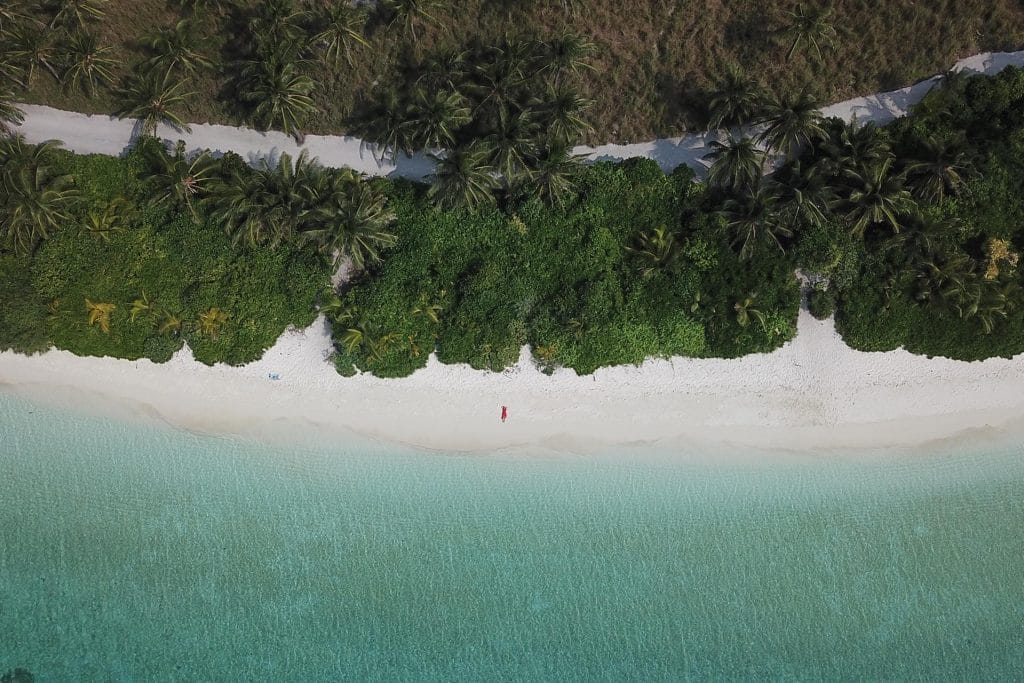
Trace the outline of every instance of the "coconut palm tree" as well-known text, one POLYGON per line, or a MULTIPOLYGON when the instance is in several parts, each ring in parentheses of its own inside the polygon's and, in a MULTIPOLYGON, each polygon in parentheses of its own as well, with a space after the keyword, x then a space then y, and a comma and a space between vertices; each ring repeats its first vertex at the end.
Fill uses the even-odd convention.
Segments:
POLYGON ((822 176, 813 165, 805 165, 798 159, 790 164, 778 174, 782 191, 781 202, 794 224, 802 222, 812 225, 823 225, 826 220, 826 214, 836 197, 828 178, 822 176))
POLYGON ((113 57, 113 48, 106 46, 101 46, 96 35, 80 31, 71 36, 64 48, 61 60, 63 67, 62 81, 67 86, 75 90, 81 90, 91 97, 99 85, 112 83, 113 79, 112 70, 118 64, 113 57))
POLYGON ((44 69, 50 72, 55 79, 59 78, 54 65, 57 61, 57 54, 53 39, 53 32, 30 24, 20 26, 14 33, 9 43, 8 54, 15 62, 19 63, 25 74, 24 82, 27 87, 31 87, 38 69, 44 69))
POLYGON ((793 11, 788 12, 789 22, 782 33, 783 38, 791 44, 787 54, 787 60, 791 59, 799 48, 812 48, 819 62, 823 60, 822 47, 834 49, 838 35, 835 27, 831 20, 833 10, 831 6, 809 8, 801 2, 793 11))
POLYGON ((578 34, 566 32, 556 37, 541 43, 542 51, 542 70, 553 75, 556 81, 560 81, 563 75, 567 74, 575 76, 586 70, 595 69, 587 60, 597 52, 597 45, 578 34))
POLYGON ((152 51, 153 55, 146 63, 150 68, 166 72, 177 70, 193 73, 214 68, 214 64, 202 51, 201 42, 190 19, 182 19, 173 26, 155 30, 146 35, 143 39, 144 44, 152 51))
POLYGON ((757 297, 757 293, 751 293, 739 301, 735 302, 733 307, 735 312, 737 323, 742 327, 747 327, 752 320, 757 320, 761 325, 763 330, 767 331, 766 324, 766 319, 762 311, 755 307, 757 297))
POLYGON ((563 206, 576 192, 576 181, 581 169, 581 155, 574 155, 568 145, 560 141, 553 141, 543 147, 531 162, 531 171, 529 175, 529 182, 537 195, 549 205, 563 206))
POLYGON ((108 0, 54 0, 53 5, 55 12, 49 28, 63 27, 69 30, 81 30, 90 22, 102 19, 105 15, 104 7, 108 0))
POLYGON ((906 168, 909 184, 916 198, 931 203, 941 203, 948 194, 957 195, 966 184, 965 178, 974 172, 974 167, 969 156, 965 150, 966 144, 962 139, 949 142, 932 136, 923 141, 921 155, 906 168))
POLYGON ((217 307, 212 307, 200 313, 198 317, 198 329, 200 333, 212 339, 217 339, 230 318, 228 313, 217 307))
POLYGON ((455 148, 443 156, 430 155, 437 164, 433 176, 433 182, 427 195, 442 208, 466 207, 472 209, 494 201, 493 190, 497 189, 498 183, 494 168, 487 163, 493 152, 482 142, 474 142, 467 146, 455 148))
POLYGON ((74 189, 72 176, 55 171, 50 164, 49 158, 57 144, 46 143, 33 147, 25 144, 21 136, 7 139, 0 150, 0 160, 3 169, 0 178, 0 188, 7 197, 0 206, 0 234, 6 247, 18 253, 31 253, 38 244, 61 226, 70 223, 72 212, 80 197, 78 191, 74 189))
POLYGON ((482 140, 491 150, 489 165, 504 179, 506 186, 515 185, 528 170, 530 161, 537 153, 537 141, 540 131, 532 114, 527 109, 514 112, 501 111, 494 131, 482 140))
POLYGON ((155 135, 159 123, 165 123, 179 130, 190 131, 190 127, 175 110, 184 106, 186 102, 194 93, 186 90, 184 81, 177 79, 170 71, 163 74, 153 71, 147 73, 130 77, 119 93, 123 103, 114 114, 120 118, 132 118, 142 121, 142 135, 155 135))
POLYGON ((777 211, 779 196, 777 188, 767 183, 761 183, 753 189, 749 189, 735 197, 731 197, 724 202, 721 212, 732 235, 733 246, 740 246, 739 254, 742 261, 749 259, 761 244, 774 245, 783 250, 780 238, 792 236, 792 232, 777 211))
POLYGON ((293 136, 301 144, 303 137, 300 128, 306 117, 318 110, 310 95, 316 86, 312 79, 301 72, 295 63, 270 59, 250 62, 243 72, 244 91, 241 98, 252 105, 252 115, 257 124, 264 129, 277 126, 285 133, 293 136))
POLYGON ((309 226, 302 232, 302 237, 330 258, 332 265, 337 265, 339 258, 348 257, 357 271, 362 271, 370 264, 380 262, 382 251, 396 243, 397 237, 390 229, 396 219, 395 213, 387 207, 387 198, 385 194, 374 189, 369 183, 346 177, 338 173, 326 173, 321 175, 316 192, 321 204, 309 226))
POLYGON ((118 197, 104 205, 103 209, 91 208, 86 214, 83 228, 93 239, 104 242, 109 242, 110 236, 122 230, 126 222, 126 213, 128 209, 128 202, 122 197, 118 197))
POLYGON ((214 181, 216 163, 206 150, 190 158, 185 151, 184 142, 178 141, 173 155, 167 154, 162 145, 154 141, 144 147, 143 154, 149 166, 146 172, 146 177, 154 189, 155 201, 158 205, 169 205, 176 208, 187 208, 194 221, 198 219, 196 205, 209 190, 214 181))
POLYGON ((758 148, 754 139, 747 137, 737 139, 730 137, 726 142, 712 141, 710 145, 712 151, 702 158, 712 161, 708 171, 708 179, 711 184, 720 188, 742 189, 757 186, 764 172, 764 153, 758 148))
POLYGON ((429 91, 420 87, 414 96, 406 121, 408 144, 417 148, 430 149, 451 148, 455 143, 458 131, 472 120, 471 111, 465 98, 457 92, 441 91, 429 91))
POLYGON ((303 26, 310 14, 291 0, 264 0, 257 7, 249 23, 248 28, 254 40, 257 53, 266 54, 273 53, 287 46, 294 46, 301 49, 308 38, 303 26))
POLYGON ((592 127, 583 116, 584 112, 591 107, 593 101, 581 96, 577 90, 567 86, 550 85, 542 98, 536 98, 530 103, 530 107, 537 112, 539 121, 550 139, 572 144, 591 131, 592 127))
POLYGON ((910 193, 905 187, 905 178, 892 170, 893 159, 891 157, 884 160, 856 170, 846 171, 845 178, 848 188, 847 194, 835 203, 837 209, 845 212, 845 217, 849 224, 851 233, 856 237, 862 238, 869 226, 877 224, 886 224, 895 232, 900 232, 902 216, 915 212, 916 205, 910 193))
POLYGON ((12 133, 14 126, 20 125, 24 119, 24 113, 13 103, 17 100, 14 92, 10 90, 0 90, 0 135, 8 135, 12 133))
POLYGON ((236 243, 245 242, 252 246, 268 245, 274 247, 304 229, 317 209, 314 199, 319 168, 304 150, 295 161, 284 153, 273 168, 265 158, 258 170, 240 169, 227 178, 212 184, 206 200, 211 208, 211 218, 223 227, 236 243))
POLYGON ((708 108, 709 112, 709 129, 715 129, 742 125, 759 118, 764 105, 765 96, 759 85, 755 82, 737 66, 733 64, 728 67, 724 75, 709 94, 708 108))
POLYGON ((830 118, 824 125, 826 135, 823 139, 816 141, 814 171, 824 177, 842 179, 848 171, 855 171, 862 167, 879 163, 892 156, 891 148, 886 132, 871 122, 862 126, 855 120, 848 122, 830 118))
POLYGON ((373 99, 352 122, 352 131, 366 140, 371 141, 380 146, 380 157, 391 156, 393 160, 401 152, 410 157, 416 150, 409 133, 410 120, 408 103, 395 88, 389 87, 381 89, 373 95, 373 99))
POLYGON ((345 2, 336 3, 327 3, 319 9, 315 20, 321 29, 312 38, 313 43, 322 47, 324 59, 330 64, 340 66, 343 58, 350 66, 352 62, 351 48, 354 43, 368 47, 369 44, 362 34, 367 22, 368 15, 364 7, 351 5, 345 2))
POLYGON ((631 245, 626 247, 626 251, 636 255, 643 265, 641 273, 644 278, 649 277, 655 273, 670 267, 676 263, 680 252, 680 246, 674 233, 669 230, 665 225, 660 225, 652 230, 639 232, 631 245))
POLYGON ((440 0, 383 0, 382 6, 391 13, 391 25, 400 24, 403 30, 411 36, 415 43, 418 39, 415 27, 424 23, 438 23, 432 12, 441 5, 440 0))
POLYGON ((805 86, 796 96, 772 101, 766 104, 763 122, 767 125, 757 138, 764 144, 788 158, 796 157, 803 148, 810 144, 812 140, 825 137, 826 133, 822 125, 822 118, 818 110, 818 102, 810 89, 805 86))
POLYGON ((37 19, 33 16, 35 12, 33 3, 28 2, 25 0, 7 0, 0 5, 0 36, 7 37, 11 33, 13 28, 24 23, 39 23, 37 19))
POLYGON ((94 302, 87 298, 85 300, 85 308, 87 313, 89 326, 98 325, 101 331, 105 334, 109 333, 111 315, 117 307, 112 303, 94 302))

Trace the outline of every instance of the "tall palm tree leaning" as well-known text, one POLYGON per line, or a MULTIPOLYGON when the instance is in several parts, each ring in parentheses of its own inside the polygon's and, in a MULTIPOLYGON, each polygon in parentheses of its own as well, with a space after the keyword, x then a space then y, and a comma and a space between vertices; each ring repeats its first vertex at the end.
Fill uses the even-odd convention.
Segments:
POLYGON ((822 46, 834 49, 837 36, 837 31, 831 20, 833 10, 831 6, 826 6, 809 9, 805 4, 801 3, 792 11, 788 12, 789 22, 782 32, 782 37, 791 44, 787 54, 787 60, 791 59, 800 47, 811 48, 819 61, 823 60, 822 46))
POLYGON ((58 172, 50 165, 50 157, 57 143, 48 142, 32 147, 25 144, 21 137, 5 139, 0 147, 0 163, 3 169, 0 185, 7 198, 0 208, 0 236, 7 247, 18 253, 30 253, 55 230, 71 221, 71 211, 81 196, 73 186, 73 177, 58 172))
POLYGON ((151 69, 167 72, 177 69, 191 73, 213 68, 213 63, 201 50, 201 45, 191 20, 184 18, 172 27, 163 28, 150 33, 144 38, 144 42, 154 55, 146 62, 151 69))
POLYGON ((61 58, 63 67, 62 80, 66 87, 82 91, 91 96, 100 85, 110 84, 113 80, 112 71, 116 64, 111 47, 101 45, 95 35, 82 31, 74 33, 65 46, 61 58))
POLYGON ((805 87, 793 97, 774 100, 766 104, 763 122, 766 126, 758 137, 759 141, 788 159, 798 156, 801 151, 814 140, 824 138, 826 133, 822 124, 823 119, 818 110, 818 102, 809 87, 805 87))
POLYGON ((713 186, 733 190, 740 190, 752 188, 759 184, 764 170, 764 153, 758 148, 754 139, 749 137, 735 138, 731 136, 726 142, 714 141, 710 143, 712 151, 703 157, 712 162, 708 171, 708 180, 713 186))
POLYGON ((117 117, 138 119, 142 124, 142 135, 155 136, 159 123, 165 123, 179 130, 190 131, 190 128, 177 112, 194 93, 185 90, 184 81, 176 79, 171 72, 158 73, 152 70, 147 73, 130 77, 126 84, 119 92, 123 104, 114 112, 117 117))
POLYGON ((743 125, 760 118, 766 98, 760 86, 737 65, 731 64, 709 95, 708 105, 709 119, 709 129, 718 129, 743 125))
POLYGON ((475 209, 482 205, 494 202, 493 191, 499 186, 494 168, 487 163, 492 151, 482 142, 473 142, 467 146, 455 148, 442 156, 430 155, 437 164, 428 196, 444 209, 460 207, 475 209))

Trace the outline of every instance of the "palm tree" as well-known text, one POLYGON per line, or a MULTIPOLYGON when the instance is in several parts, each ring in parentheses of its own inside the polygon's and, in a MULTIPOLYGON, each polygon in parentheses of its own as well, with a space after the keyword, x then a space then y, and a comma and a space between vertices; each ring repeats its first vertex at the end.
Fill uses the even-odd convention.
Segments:
POLYGON ((597 52, 597 45, 580 35, 566 32, 550 40, 542 42, 543 54, 543 70, 553 74, 558 82, 563 74, 579 75, 583 70, 593 70, 593 66, 586 60, 597 52))
POLYGON ((829 6, 808 9, 802 2, 795 10, 789 12, 790 22, 783 31, 782 36, 791 44, 786 58, 790 60, 801 46, 813 48, 819 62, 823 60, 822 45, 834 50, 837 37, 837 31, 831 20, 833 9, 829 6))
POLYGON ((823 225, 826 220, 826 213, 835 198, 835 194, 827 178, 817 172, 816 166, 806 166, 798 159, 790 164, 780 172, 782 192, 781 203, 787 209, 794 223, 802 221, 811 225, 823 225))
POLYGON ((171 72, 167 72, 162 75, 152 71, 147 74, 132 76, 119 92, 124 104, 114 113, 120 118, 128 118, 139 119, 142 123, 142 135, 155 135, 159 123, 165 123, 179 130, 190 131, 190 126, 173 110, 182 106, 195 93, 184 91, 184 81, 175 79, 171 72))
POLYGON ((740 260, 748 260, 761 243, 772 244, 783 250, 780 238, 792 236, 792 231, 784 222, 776 210, 779 197, 777 189, 770 185, 762 183, 753 190, 749 190, 736 197, 731 197, 724 202, 721 212, 732 235, 733 246, 740 245, 740 260))
POLYGON ((54 45, 52 32, 30 25, 23 25, 13 34, 8 52, 11 58, 20 63, 25 74, 25 85, 31 88, 37 69, 43 68, 50 72, 56 80, 58 75, 54 65, 56 61, 56 51, 54 45))
MULTIPOLYGON (((410 125, 409 106, 398 90, 392 87, 385 87, 374 93, 373 98, 352 121, 352 131, 366 140, 379 145, 381 161, 385 155, 395 159, 400 152, 411 157, 416 149, 409 133, 410 125)), ((374 150, 375 157, 378 150, 374 150)))
POLYGON ((197 219, 196 204, 209 189, 212 182, 216 164, 207 150, 189 159, 185 152, 185 146, 182 141, 178 141, 173 155, 168 155, 161 144, 154 142, 144 147, 143 154, 149 165, 147 175, 156 192, 156 204, 187 208, 194 221, 197 219))
POLYGON ((26 22, 33 23, 39 23, 33 16, 34 10, 34 6, 25 0, 7 0, 0 5, 0 36, 6 37, 10 34, 13 27, 26 22))
POLYGON ((814 139, 824 138, 826 133, 822 125, 822 118, 818 111, 818 102, 809 88, 805 86, 795 97, 770 102, 766 105, 764 121, 766 128, 759 134, 759 141, 786 157, 794 157, 814 139))
POLYGON ((709 129, 717 129, 742 125, 758 118, 764 105, 765 97, 760 87, 736 65, 729 65, 724 76, 716 85, 715 89, 710 93, 708 106, 709 112, 709 129))
POLYGON ((202 53, 200 41, 190 19, 182 19, 173 26, 157 30, 148 34, 143 41, 154 54, 146 63, 152 68, 167 72, 178 69, 191 73, 213 68, 213 62, 202 53))
POLYGON ((448 148, 454 145, 458 131, 472 120, 471 111, 465 98, 457 92, 437 91, 431 92, 421 87, 416 93, 406 121, 408 144, 417 148, 430 149, 448 148))
POLYGON ((85 306, 88 317, 88 322, 89 326, 98 325, 101 331, 106 334, 109 333, 110 319, 112 312, 116 309, 116 305, 112 303, 105 303, 93 302, 87 298, 85 300, 85 306))
POLYGON ((123 228, 126 220, 126 213, 128 206, 127 200, 122 197, 118 197, 107 203, 103 209, 91 208, 86 214, 84 226, 86 232, 95 239, 104 242, 109 242, 110 236, 123 228))
POLYGON ((311 78, 300 72, 295 63, 274 59, 251 61, 242 74, 247 90, 242 96, 243 100, 253 105, 252 116, 259 126, 265 129, 276 125, 285 133, 293 136, 301 144, 303 137, 300 128, 306 116, 318 110, 310 94, 315 89, 315 83, 311 78))
POLYGON ((14 104, 16 97, 15 93, 10 90, 0 90, 0 135, 8 135, 12 133, 14 126, 19 125, 24 121, 24 113, 14 104))
POLYGON ((55 0, 54 4, 55 12, 54 16, 50 23, 50 28, 61 26, 70 30, 82 30, 88 22, 102 19, 105 15, 103 8, 108 0, 55 0))
POLYGON ((848 171, 855 171, 864 166, 869 166, 883 161, 892 155, 886 131, 870 122, 862 126, 855 120, 848 122, 831 119, 825 123, 826 136, 816 143, 815 172, 825 177, 840 179, 844 177, 848 171))
POLYGON ((326 173, 321 176, 316 192, 321 205, 312 221, 302 234, 305 241, 313 243, 321 253, 329 255, 332 265, 337 265, 339 258, 348 257, 358 271, 366 270, 367 265, 381 261, 381 251, 396 244, 397 236, 389 230, 396 219, 394 212, 387 208, 387 195, 374 189, 370 184, 346 177, 337 173, 326 173))
POLYGON ((576 180, 581 168, 582 155, 574 155, 565 143, 556 140, 542 148, 537 156, 531 160, 531 169, 529 180, 537 195, 549 205, 564 205, 570 196, 576 193, 576 180))
POLYGON ((757 320, 761 325, 763 330, 767 331, 766 324, 766 319, 762 311, 754 307, 756 302, 757 294, 752 292, 741 301, 737 301, 733 307, 735 312, 737 323, 742 327, 747 327, 752 319, 757 320))
POLYGON ((308 37, 303 28, 303 23, 308 17, 308 13, 296 5, 294 0, 264 0, 259 5, 249 24, 249 30, 253 37, 256 45, 256 51, 265 55, 276 52, 286 46, 293 46, 300 49, 308 37))
POLYGON ((323 46, 325 60, 336 66, 341 64, 342 58, 351 65, 351 45, 355 43, 368 47, 369 44, 362 34, 369 16, 364 8, 344 2, 328 3, 320 9, 317 20, 322 29, 312 37, 312 43, 323 46))
POLYGON ((112 58, 113 48, 106 46, 101 46, 96 36, 80 30, 71 37, 65 47, 61 60, 64 66, 63 81, 66 85, 76 90, 83 90, 91 97, 100 84, 108 84, 113 81, 112 70, 116 65, 116 61, 112 58))
POLYGON ((441 4, 439 0, 383 0, 383 7, 392 13, 391 25, 399 23, 407 33, 411 35, 414 42, 418 40, 416 32, 416 25, 427 22, 436 23, 436 19, 430 12, 441 4))
POLYGON ((437 164, 428 196, 442 208, 448 209, 461 206, 473 209, 495 200, 492 191, 499 185, 494 170, 487 162, 491 155, 491 151, 484 143, 474 142, 467 146, 455 148, 443 156, 430 156, 437 164))
POLYGON ((849 223, 851 233, 856 237, 863 237, 868 227, 875 224, 887 223, 895 233, 900 231, 902 215, 915 212, 916 206, 910 193, 905 188, 905 178, 900 174, 892 172, 892 157, 860 169, 847 171, 846 180, 849 187, 848 194, 836 202, 836 208, 845 211, 845 218, 849 223))
POLYGON ((702 158, 712 161, 708 171, 708 179, 711 184, 720 188, 740 189, 753 187, 758 184, 763 174, 764 166, 764 154, 757 146, 754 139, 746 137, 738 139, 731 137, 725 142, 713 141, 709 144, 713 151, 702 158))
POLYGON ((529 160, 535 156, 537 151, 536 141, 540 132, 531 112, 519 110, 515 112, 501 111, 494 131, 483 139, 492 152, 488 163, 504 179, 506 186, 514 186, 528 170, 529 160))
POLYGON ((212 339, 216 339, 230 318, 229 314, 218 307, 213 307, 199 314, 198 321, 198 328, 201 334, 208 336, 212 339))
POLYGON ((964 150, 966 145, 962 139, 949 142, 931 136, 922 142, 922 153, 917 160, 911 163, 906 169, 909 183, 916 198, 931 203, 941 203, 948 194, 956 195, 965 185, 965 177, 974 172, 974 168, 969 156, 964 150))
POLYGON ((274 247, 304 228, 316 209, 313 201, 319 169, 304 150, 294 162, 288 154, 282 154, 275 168, 264 159, 259 169, 240 169, 229 177, 212 185, 207 201, 211 208, 211 218, 222 226, 235 243, 245 242, 252 246, 268 245, 274 247))
POLYGON ((638 256, 643 263, 642 276, 646 278, 657 272, 674 264, 679 254, 680 246, 672 232, 663 224, 652 230, 640 232, 632 245, 625 247, 627 251, 638 256))
POLYGON ((592 100, 582 97, 573 87, 550 85, 542 98, 533 100, 530 106, 538 113, 541 125, 550 139, 572 144, 592 130, 592 126, 585 120, 582 114, 592 105, 592 100))
POLYGON ((7 139, 0 153, 3 171, 0 186, 7 198, 0 206, 0 233, 8 248, 23 254, 32 252, 38 244, 61 226, 71 222, 72 210, 81 196, 73 187, 73 178, 69 175, 55 172, 49 163, 49 158, 56 144, 44 143, 33 148, 25 144, 21 137, 7 139))

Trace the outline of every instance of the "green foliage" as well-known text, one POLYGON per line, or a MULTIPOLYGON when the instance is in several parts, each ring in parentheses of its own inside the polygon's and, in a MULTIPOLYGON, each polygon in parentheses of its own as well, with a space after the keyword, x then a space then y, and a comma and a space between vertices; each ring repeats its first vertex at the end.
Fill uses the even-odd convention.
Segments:
POLYGON ((0 254, 0 347, 27 352, 39 351, 51 344, 84 355, 105 355, 166 361, 186 340, 199 361, 238 364, 259 358, 288 325, 306 326, 314 319, 316 298, 326 284, 328 272, 324 261, 298 244, 286 244, 275 250, 234 248, 225 232, 200 212, 196 219, 181 207, 149 202, 149 189, 143 179, 147 162, 137 150, 124 159, 51 153, 55 171, 78 178, 82 199, 69 218, 31 255, 0 254), (88 217, 108 214, 119 217, 120 229, 107 231, 104 239, 92 238, 88 217))
POLYGON ((860 268, 849 284, 840 288, 837 322, 839 330, 850 345, 863 350, 886 350, 902 346, 913 352, 969 360, 995 356, 1011 356, 1024 351, 1024 297, 1018 257, 1024 245, 1024 165, 1024 71, 1010 67, 995 77, 952 76, 917 106, 911 116, 892 125, 888 135, 895 155, 887 160, 895 173, 906 174, 920 206, 915 214, 879 218, 900 232, 885 238, 884 231, 870 229, 863 245, 860 268))
POLYGON ((836 299, 834 291, 830 289, 815 288, 810 293, 808 299, 808 308, 811 314, 816 318, 820 320, 826 319, 835 312, 836 299))
POLYGON ((579 201, 561 208, 549 208, 534 197, 514 204, 505 213, 493 206, 471 214, 464 210, 440 211, 428 205, 421 188, 397 183, 390 202, 397 215, 398 245, 385 261, 343 295, 334 324, 339 368, 347 373, 356 368, 383 376, 401 376, 423 366, 434 349, 442 361, 498 370, 517 362, 523 344, 529 344, 543 368, 567 367, 586 374, 608 364, 639 363, 648 357, 733 355, 770 350, 793 335, 798 298, 791 267, 779 250, 741 267, 719 223, 704 207, 705 197, 688 172, 665 176, 652 161, 635 160, 617 165, 598 163, 581 172, 579 201), (734 304, 755 291, 766 323, 742 327, 735 319, 734 304))

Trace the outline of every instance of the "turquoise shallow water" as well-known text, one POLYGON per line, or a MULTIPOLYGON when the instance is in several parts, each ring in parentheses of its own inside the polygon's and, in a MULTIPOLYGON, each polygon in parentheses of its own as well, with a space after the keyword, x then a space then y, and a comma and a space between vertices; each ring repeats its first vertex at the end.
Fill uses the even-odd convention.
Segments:
POLYGON ((432 680, 878 678, 1006 679, 1024 677, 1024 449, 1019 444, 987 445, 979 452, 747 457, 712 462, 696 453, 604 456, 461 456, 404 452, 377 444, 348 444, 302 452, 66 413, 0 395, 0 672, 24 666, 40 680, 432 680))

